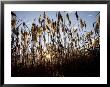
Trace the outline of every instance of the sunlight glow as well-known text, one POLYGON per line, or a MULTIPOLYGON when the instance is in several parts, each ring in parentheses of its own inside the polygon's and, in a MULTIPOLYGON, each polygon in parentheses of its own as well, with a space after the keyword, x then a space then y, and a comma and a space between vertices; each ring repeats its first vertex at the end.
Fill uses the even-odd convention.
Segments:
POLYGON ((51 60, 51 58, 50 54, 47 54, 46 57, 48 60, 51 60))

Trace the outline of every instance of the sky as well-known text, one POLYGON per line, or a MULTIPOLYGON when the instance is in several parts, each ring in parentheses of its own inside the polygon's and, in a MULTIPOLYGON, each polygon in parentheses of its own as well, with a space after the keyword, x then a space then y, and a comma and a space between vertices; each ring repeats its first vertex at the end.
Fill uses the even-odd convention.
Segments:
MULTIPOLYGON (((21 19, 25 22, 27 23, 25 24, 27 24, 30 29, 33 21, 34 22, 37 24, 38 24, 38 20, 36 20, 34 21, 35 18, 38 19, 40 15, 43 15, 43 11, 14 11, 15 14, 16 12, 17 17, 21 19)), ((96 17, 96 15, 100 12, 98 11, 78 11, 79 16, 84 20, 85 20, 87 25, 87 29, 88 31, 92 29, 93 27, 93 25, 92 25, 94 21, 95 23, 97 15, 96 17)), ((69 13, 70 19, 72 23, 73 24, 77 23, 77 21, 75 15, 75 11, 71 11, 65 12, 61 11, 62 16, 65 18, 65 22, 67 18, 66 17, 66 13, 69 13)), ((58 19, 56 17, 56 12, 59 12, 57 11, 46 11, 46 15, 50 16, 48 17, 54 20, 58 19)))
MULTIPOLYGON (((42 15, 43 15, 44 11, 14 11, 14 13, 18 16, 16 17, 22 20, 22 21, 26 23, 26 24, 29 28, 30 29, 31 29, 33 21, 36 25, 39 25, 38 20, 39 16, 42 15), (37 20, 34 20, 35 19, 37 20)), ((100 12, 98 11, 77 11, 78 14, 80 18, 84 21, 85 21, 87 26, 86 25, 86 30, 84 27, 84 31, 78 33, 84 33, 85 29, 86 31, 90 31, 93 30, 93 24, 96 20, 97 16, 96 15, 100 12)), ((78 28, 79 21, 77 21, 75 14, 76 11, 61 11, 61 14, 65 20, 65 24, 68 24, 68 19, 67 21, 66 13, 68 13, 71 21, 72 27, 74 24, 74 28, 78 28)), ((53 20, 57 20, 56 13, 57 12, 59 11, 45 11, 46 15, 52 20, 53 18, 53 20)))

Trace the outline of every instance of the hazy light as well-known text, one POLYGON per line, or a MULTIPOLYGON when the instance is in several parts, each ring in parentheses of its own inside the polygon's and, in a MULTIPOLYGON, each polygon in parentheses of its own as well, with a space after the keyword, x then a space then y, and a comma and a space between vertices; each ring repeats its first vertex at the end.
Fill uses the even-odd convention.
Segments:
POLYGON ((46 57, 48 60, 51 60, 51 58, 50 54, 47 54, 46 57))

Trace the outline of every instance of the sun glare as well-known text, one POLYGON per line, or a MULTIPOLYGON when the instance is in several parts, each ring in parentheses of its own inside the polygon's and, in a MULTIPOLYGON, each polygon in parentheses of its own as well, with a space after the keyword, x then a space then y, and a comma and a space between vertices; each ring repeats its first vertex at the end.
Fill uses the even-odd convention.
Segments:
POLYGON ((49 61, 51 58, 50 54, 47 54, 46 57, 49 61))

